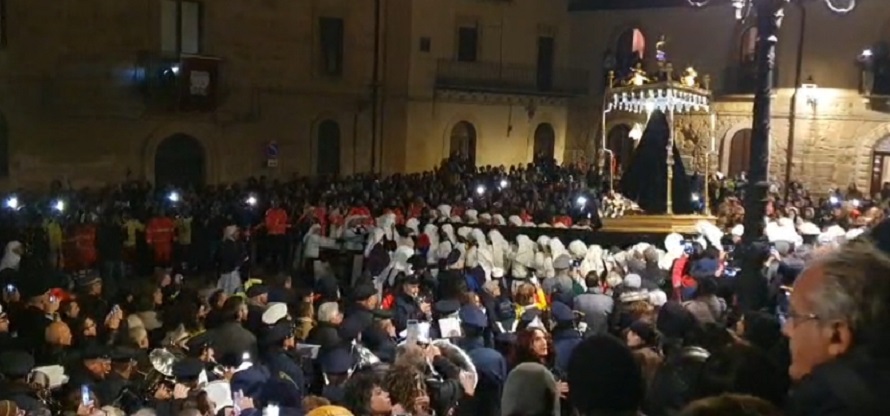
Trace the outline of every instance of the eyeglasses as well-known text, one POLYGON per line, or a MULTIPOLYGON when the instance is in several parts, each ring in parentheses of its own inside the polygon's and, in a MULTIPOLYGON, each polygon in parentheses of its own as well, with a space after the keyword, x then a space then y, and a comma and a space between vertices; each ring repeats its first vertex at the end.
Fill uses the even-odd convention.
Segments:
POLYGON ((787 319, 791 321, 794 326, 801 324, 808 321, 817 321, 821 319, 817 314, 809 313, 805 314, 801 314, 789 308, 787 315, 787 319))

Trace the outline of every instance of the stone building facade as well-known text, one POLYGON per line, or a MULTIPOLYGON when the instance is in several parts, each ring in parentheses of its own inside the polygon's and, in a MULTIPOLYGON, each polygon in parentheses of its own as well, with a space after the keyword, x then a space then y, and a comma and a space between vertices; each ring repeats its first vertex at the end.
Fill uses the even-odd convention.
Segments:
MULTIPOLYGON (((801 181, 818 193, 855 183, 860 189, 875 191, 890 178, 890 136, 890 118, 886 97, 867 66, 885 47, 879 44, 890 40, 890 10, 876 2, 864 2, 850 14, 842 16, 832 13, 820 1, 787 7, 779 38, 770 148, 770 174, 772 179, 801 181)), ((753 69, 750 65, 756 33, 752 19, 747 23, 736 22, 732 7, 724 2, 700 9, 689 7, 686 1, 661 1, 665 7, 601 10, 607 0, 579 0, 572 21, 572 55, 577 63, 586 62, 591 73, 592 92, 583 109, 574 111, 582 120, 570 119, 569 139, 568 149, 582 149, 591 152, 598 142, 600 106, 606 68, 625 57, 637 53, 648 67, 654 67, 657 42, 664 36, 668 58, 679 71, 691 64, 700 75, 709 74, 712 79, 717 115, 712 163, 723 172, 736 173, 746 167, 753 107, 753 69)), ((688 155, 696 143, 707 149, 711 146, 708 116, 678 118, 676 127, 682 151, 688 155)), ((614 116, 605 124, 611 138, 607 146, 619 147, 639 118, 614 116)))
POLYGON ((87 3, 1 0, 3 13, 0 48, 0 142, 7 157, 0 157, 0 182, 5 188, 45 186, 51 180, 71 181, 75 186, 106 184, 129 176, 161 181, 218 183, 262 175, 279 178, 330 173, 422 171, 433 167, 457 149, 483 164, 528 163, 536 149, 563 159, 570 101, 586 93, 588 73, 566 69, 571 52, 567 0, 361 0, 258 0, 183 0, 178 14, 176 0, 97 0, 87 3))
MULTIPOLYGON (((364 172, 414 172, 429 169, 457 150, 483 165, 527 163, 536 153, 553 154, 559 161, 591 160, 600 142, 604 67, 637 58, 651 66, 655 58, 655 44, 663 34, 669 59, 679 68, 690 65, 713 78, 717 117, 712 160, 723 172, 736 173, 745 168, 752 107, 750 59, 756 34, 736 21, 728 4, 693 9, 683 0, 649 0, 668 7, 641 7, 647 1, 573 0, 379 0, 379 22, 375 17, 375 0, 258 0, 182 0, 181 29, 177 36, 175 0, 95 0, 90 3, 0 0, 0 187, 42 187, 51 180, 69 180, 76 185, 101 185, 125 177, 215 183, 262 175, 279 178, 301 175, 364 172)), ((805 9, 789 7, 780 33, 770 161, 773 178, 799 180, 818 190, 853 183, 866 190, 890 179, 890 104, 857 58, 863 50, 890 39, 890 9, 865 1, 849 16, 834 16, 819 2, 806 2, 805 9)), ((707 116, 678 118, 678 140, 688 159, 697 144, 701 153, 711 147, 707 116)), ((618 115, 607 120, 608 146, 627 150, 628 131, 643 119, 618 115)))

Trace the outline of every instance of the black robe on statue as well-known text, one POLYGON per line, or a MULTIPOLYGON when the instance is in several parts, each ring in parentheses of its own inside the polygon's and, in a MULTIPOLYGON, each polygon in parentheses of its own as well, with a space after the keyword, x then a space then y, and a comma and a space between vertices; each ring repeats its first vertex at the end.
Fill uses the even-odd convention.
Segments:
MULTIPOLYGON (((646 214, 665 214, 667 210, 666 186, 667 182, 667 148, 670 132, 665 114, 659 111, 654 111, 651 115, 650 119, 639 144, 635 149, 629 164, 622 177, 619 187, 620 192, 626 197, 636 202, 646 214)), ((691 184, 690 179, 685 170, 682 159, 676 145, 673 145, 673 173, 672 190, 673 198, 672 205, 674 214, 689 214, 693 213, 691 184)))

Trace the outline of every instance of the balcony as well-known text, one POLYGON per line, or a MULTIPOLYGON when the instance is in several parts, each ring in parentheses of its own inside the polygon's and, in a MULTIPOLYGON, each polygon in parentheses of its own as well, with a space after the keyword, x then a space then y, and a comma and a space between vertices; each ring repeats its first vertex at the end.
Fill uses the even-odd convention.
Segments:
POLYGON ((479 92, 566 97, 587 95, 589 87, 588 72, 584 70, 563 68, 555 68, 549 71, 539 71, 538 67, 531 65, 505 64, 481 62, 461 62, 453 60, 440 60, 437 65, 436 88, 440 89, 479 92))
MULTIPOLYGON (((757 79, 757 75, 756 66, 752 64, 737 64, 724 69, 722 83, 718 84, 716 93, 719 95, 752 95, 756 93, 757 79)), ((777 87, 778 77, 778 68, 774 69, 773 83, 773 87, 777 87)))
POLYGON ((221 62, 217 57, 198 55, 167 56, 150 53, 141 53, 138 58, 136 78, 145 104, 149 110, 161 112, 211 112, 215 110, 222 95, 220 78, 221 62))

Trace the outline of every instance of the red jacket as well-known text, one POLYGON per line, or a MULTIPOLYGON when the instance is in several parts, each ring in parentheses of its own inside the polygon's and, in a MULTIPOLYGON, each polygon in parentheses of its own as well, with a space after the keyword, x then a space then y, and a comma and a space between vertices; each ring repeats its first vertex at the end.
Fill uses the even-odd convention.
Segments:
POLYGON ((675 296, 680 300, 680 293, 682 288, 693 288, 697 286, 697 283, 693 277, 683 273, 689 261, 688 256, 684 255, 675 261, 672 267, 671 279, 672 281, 672 287, 674 288, 675 296))

